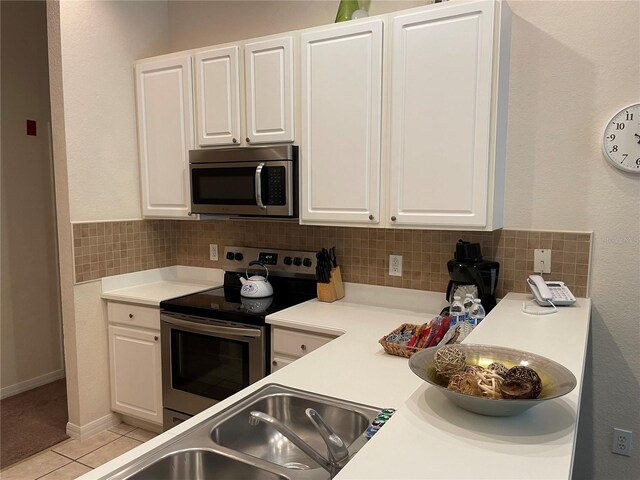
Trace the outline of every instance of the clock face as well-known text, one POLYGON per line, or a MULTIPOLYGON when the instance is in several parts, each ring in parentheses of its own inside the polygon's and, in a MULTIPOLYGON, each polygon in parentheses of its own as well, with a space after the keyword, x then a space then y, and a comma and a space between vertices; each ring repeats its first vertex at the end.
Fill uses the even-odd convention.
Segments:
POLYGON ((612 165, 626 172, 640 174, 640 104, 635 104, 624 108, 614 115, 605 128, 602 143, 602 150, 605 157, 612 165))

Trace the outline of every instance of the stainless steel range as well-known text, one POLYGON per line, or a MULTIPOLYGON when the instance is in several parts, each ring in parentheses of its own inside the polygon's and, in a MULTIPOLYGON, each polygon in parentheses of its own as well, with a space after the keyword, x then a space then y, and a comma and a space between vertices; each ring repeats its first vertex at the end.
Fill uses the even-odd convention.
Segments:
POLYGON ((315 269, 316 261, 315 252, 289 251, 243 247, 226 247, 224 254, 224 286, 161 302, 162 370, 164 418, 162 427, 166 430, 239 391, 270 373, 271 331, 264 318, 270 314, 316 297, 315 269), (241 296, 241 276, 256 274, 265 275, 265 269, 259 265, 248 265, 257 260, 268 269, 268 280, 273 285, 274 295, 263 298, 247 298, 241 296))

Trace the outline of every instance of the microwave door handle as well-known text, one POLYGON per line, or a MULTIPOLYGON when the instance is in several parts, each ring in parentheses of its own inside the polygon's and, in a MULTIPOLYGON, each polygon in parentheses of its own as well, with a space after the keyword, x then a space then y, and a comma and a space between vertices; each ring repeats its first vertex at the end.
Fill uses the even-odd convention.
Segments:
POLYGON ((256 200, 258 207, 262 209, 267 209, 263 203, 262 198, 262 183, 261 176, 262 170, 264 166, 264 163, 260 163, 256 168, 255 175, 255 194, 256 200))

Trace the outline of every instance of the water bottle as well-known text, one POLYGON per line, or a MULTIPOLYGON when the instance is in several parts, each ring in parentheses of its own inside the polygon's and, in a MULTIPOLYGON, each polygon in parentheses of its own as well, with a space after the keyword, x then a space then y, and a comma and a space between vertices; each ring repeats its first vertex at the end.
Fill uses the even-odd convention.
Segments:
POLYGON ((483 320, 486 315, 480 299, 474 299, 472 306, 469 312, 469 321, 472 327, 476 326, 483 320))
POLYGON ((460 296, 454 295, 454 300, 450 307, 449 312, 451 317, 451 321, 450 328, 453 327, 459 323, 463 322, 465 316, 464 307, 460 300, 460 296))
POLYGON ((465 316, 465 320, 469 320, 469 313, 474 301, 474 297, 472 293, 467 293, 464 300, 463 304, 465 316))

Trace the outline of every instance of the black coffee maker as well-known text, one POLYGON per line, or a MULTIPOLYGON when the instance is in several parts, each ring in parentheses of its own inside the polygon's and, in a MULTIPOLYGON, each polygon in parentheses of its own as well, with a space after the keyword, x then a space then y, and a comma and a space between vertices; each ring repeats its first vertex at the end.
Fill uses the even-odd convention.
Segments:
MULTIPOLYGON (((495 307, 496 303, 495 294, 499 271, 499 263, 495 261, 483 261, 480 244, 466 242, 460 239, 457 243, 454 258, 446 262, 450 278, 446 294, 447 301, 453 302, 453 297, 456 292, 469 292, 473 290, 477 290, 476 298, 480 298, 486 313, 495 307)), ((465 300, 463 294, 461 300, 465 300)))

